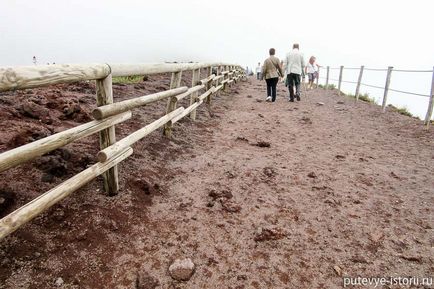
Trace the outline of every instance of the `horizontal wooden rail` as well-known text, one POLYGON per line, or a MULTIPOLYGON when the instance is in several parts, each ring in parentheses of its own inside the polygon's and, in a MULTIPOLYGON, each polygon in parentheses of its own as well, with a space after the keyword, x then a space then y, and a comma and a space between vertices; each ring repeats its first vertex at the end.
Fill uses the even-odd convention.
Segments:
POLYGON ((102 119, 126 111, 160 100, 175 96, 183 93, 188 91, 188 87, 181 87, 177 88, 144 96, 138 97, 115 103, 102 106, 97 108, 93 110, 92 114, 95 119, 102 119))
MULTIPOLYGON (((147 75, 177 72, 196 69, 214 67, 233 65, 219 62, 211 62, 209 63, 160 63, 138 64, 107 64, 103 63, 91 64, 69 64, 47 65, 12 67, 0 67, 0 92, 11 90, 32 88, 45 86, 62 83, 68 83, 87 80, 105 79, 110 73, 114 77, 122 76, 147 75)), ((228 70, 223 73, 229 73, 228 70)))
POLYGON ((127 64, 111 64, 112 72, 113 76, 118 76, 141 75, 147 75, 163 73, 169 73, 190 70, 194 70, 203 68, 214 67, 225 65, 230 65, 223 63, 214 63, 169 63, 143 64, 137 64, 133 65, 127 64))
POLYGON ((109 127, 127 120, 132 116, 131 112, 127 112, 102 120, 96 120, 84 124, 47 137, 25 145, 16 148, 2 153, 0 155, 0 172, 1 172, 47 153, 81 138, 86 137, 109 127))
POLYGON ((98 153, 98 159, 100 162, 104 162, 111 158, 115 155, 120 151, 124 149, 133 145, 133 144, 149 134, 159 128, 163 126, 168 122, 181 113, 185 108, 181 107, 177 109, 140 129, 134 132, 128 136, 108 147, 98 153))
POLYGON ((97 163, 76 175, 35 199, 23 206, 13 212, 0 220, 0 240, 16 230, 21 226, 28 222, 41 213, 49 208, 69 195, 73 192, 89 182, 109 169, 124 160, 132 154, 133 150, 130 148, 126 148, 110 159, 103 163, 97 163))
POLYGON ((225 84, 222 84, 214 88, 214 92, 212 93, 215 93, 222 89, 223 89, 224 85, 225 84))
POLYGON ((66 64, 64 65, 25 66, 23 67, 0 67, 0 92, 17 89, 25 89, 61 83, 67 83, 85 80, 92 80, 106 78, 110 73, 110 66, 106 64, 96 64, 74 65, 66 64))
POLYGON ((203 102, 203 100, 199 100, 201 101, 196 102, 188 107, 182 111, 182 113, 176 116, 171 120, 172 124, 176 123, 178 121, 188 115, 193 111, 199 107, 203 102))
POLYGON ((200 84, 204 85, 213 80, 216 75, 213 74, 211 75, 206 78, 199 81, 198 82, 197 84, 200 85, 200 84))
POLYGON ((210 89, 198 97, 196 101, 201 101, 203 100, 212 94, 213 94, 214 90, 212 87, 211 89, 210 89))
POLYGON ((216 77, 212 80, 215 82, 225 77, 222 75, 220 75, 216 77))
POLYGON ((204 86, 206 85, 198 85, 189 89, 185 92, 172 97, 172 99, 177 101, 181 100, 186 97, 191 95, 191 94, 200 90, 206 87, 204 86))
POLYGON ((229 80, 230 79, 226 79, 222 81, 221 80, 221 84, 224 84, 228 82, 229 80))

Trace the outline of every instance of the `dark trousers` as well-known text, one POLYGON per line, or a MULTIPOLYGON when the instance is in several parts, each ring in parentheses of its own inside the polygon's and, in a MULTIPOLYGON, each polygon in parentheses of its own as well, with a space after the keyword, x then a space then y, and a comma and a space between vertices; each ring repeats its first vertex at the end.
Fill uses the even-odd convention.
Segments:
POLYGON ((274 78, 266 79, 267 89, 267 96, 271 96, 272 97, 272 101, 273 103, 276 99, 276 88, 278 81, 278 77, 274 78))
POLYGON ((291 73, 287 75, 288 86, 289 92, 290 100, 294 100, 294 85, 295 87, 295 94, 298 99, 299 99, 300 95, 300 90, 301 76, 298 74, 291 73))
POLYGON ((257 80, 261 80, 262 76, 261 74, 263 74, 261 72, 257 72, 257 80))

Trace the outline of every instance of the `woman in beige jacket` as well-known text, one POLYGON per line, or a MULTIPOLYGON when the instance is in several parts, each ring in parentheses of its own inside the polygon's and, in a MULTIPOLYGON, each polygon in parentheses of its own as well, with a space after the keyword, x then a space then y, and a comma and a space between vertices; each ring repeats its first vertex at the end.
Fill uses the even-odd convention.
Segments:
POLYGON ((270 56, 264 62, 262 70, 262 74, 266 81, 267 85, 267 96, 266 101, 270 101, 275 102, 276 98, 276 89, 279 78, 283 76, 282 67, 281 69, 280 60, 275 56, 275 49, 270 47, 269 54, 270 56))

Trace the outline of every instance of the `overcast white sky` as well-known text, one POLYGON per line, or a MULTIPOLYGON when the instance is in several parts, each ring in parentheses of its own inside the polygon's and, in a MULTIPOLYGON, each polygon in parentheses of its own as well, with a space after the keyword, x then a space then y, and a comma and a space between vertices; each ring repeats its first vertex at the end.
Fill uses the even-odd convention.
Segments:
POLYGON ((365 0, 361 1, 325 0, 295 1, 235 1, 231 0, 207 1, 194 0, 172 1, 137 1, 133 0, 107 1, 72 0, 68 1, 50 0, 29 1, 25 0, 0 0, 0 65, 31 65, 32 56, 36 55, 41 63, 52 62, 62 63, 105 62, 154 62, 167 60, 190 61, 216 60, 236 62, 244 65, 253 65, 265 58, 270 47, 276 47, 277 56, 283 57, 295 41, 299 43, 306 56, 313 54, 317 56, 319 63, 352 66, 361 64, 383 66, 391 65, 409 68, 415 67, 431 68, 434 63, 434 42, 432 21, 434 8, 431 0, 393 1, 365 0))
MULTIPOLYGON (((431 69, 434 64, 434 54, 433 17, 434 5, 432 0, 398 0, 392 1, 370 0, 357 1, 329 0, 290 1, 286 0, 262 1, 238 1, 230 0, 208 1, 192 0, 172 1, 164 0, 152 1, 72 0, 68 1, 52 0, 0 0, 0 66, 23 65, 32 65, 32 56, 37 56, 39 64, 56 63, 122 62, 126 63, 176 61, 216 61, 233 62, 246 66, 253 66, 266 58, 270 47, 276 48, 278 57, 282 58, 290 49, 294 42, 298 42, 306 58, 315 54, 319 64, 334 66, 353 66, 386 67, 390 65, 399 68, 431 69)), ((392 86, 398 83, 398 78, 392 78, 392 86)), ((422 87, 423 93, 428 93, 429 88, 422 87)), ((428 86, 430 75, 424 82, 428 86)))

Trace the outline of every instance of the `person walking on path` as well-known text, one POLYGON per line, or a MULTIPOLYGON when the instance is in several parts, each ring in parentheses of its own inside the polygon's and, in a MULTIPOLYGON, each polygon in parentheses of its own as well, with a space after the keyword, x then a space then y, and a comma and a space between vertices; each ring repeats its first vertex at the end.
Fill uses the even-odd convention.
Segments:
POLYGON ((277 85, 279 78, 283 76, 283 72, 280 65, 280 61, 275 55, 275 49, 270 47, 269 52, 269 56, 264 62, 262 69, 262 74, 266 81, 267 87, 267 96, 266 101, 270 101, 275 102, 276 98, 276 91, 277 85))
POLYGON ((256 72, 257 80, 260 80, 262 77, 262 69, 261 64, 262 63, 258 62, 258 66, 256 68, 256 72))
POLYGON ((311 56, 308 63, 305 68, 305 72, 308 76, 308 89, 313 89, 313 84, 316 78, 318 78, 318 70, 320 66, 316 63, 316 57, 312 56, 311 56))
POLYGON ((305 65, 303 54, 299 50, 299 44, 295 43, 292 51, 288 53, 285 59, 284 64, 286 68, 285 73, 287 76, 287 80, 289 92, 289 101, 294 102, 294 95, 300 102, 301 89, 300 91, 301 76, 303 72, 305 65), (294 92, 294 86, 295 88, 295 95, 294 92))

